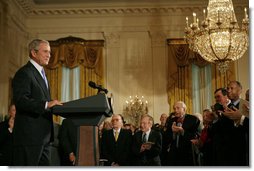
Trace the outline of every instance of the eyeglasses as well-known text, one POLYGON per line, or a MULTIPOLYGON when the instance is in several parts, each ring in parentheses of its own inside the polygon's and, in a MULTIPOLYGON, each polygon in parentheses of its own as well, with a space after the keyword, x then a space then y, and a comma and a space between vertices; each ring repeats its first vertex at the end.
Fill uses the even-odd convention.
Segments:
POLYGON ((111 121, 113 122, 114 121, 120 121, 120 119, 112 119, 111 121))

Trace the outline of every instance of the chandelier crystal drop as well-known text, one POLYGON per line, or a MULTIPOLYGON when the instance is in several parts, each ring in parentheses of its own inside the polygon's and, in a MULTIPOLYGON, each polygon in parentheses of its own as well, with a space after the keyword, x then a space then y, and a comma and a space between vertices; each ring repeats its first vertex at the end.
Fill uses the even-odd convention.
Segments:
POLYGON ((186 27, 185 29, 186 37, 185 37, 190 49, 200 54, 202 58, 210 62, 218 64, 218 67, 221 73, 225 73, 228 68, 229 61, 234 61, 242 57, 249 45, 248 31, 249 21, 246 7, 244 10, 245 16, 242 22, 242 28, 239 27, 237 21, 234 11, 232 0, 209 0, 207 11, 207 16, 205 8, 203 11, 204 19, 201 23, 201 28, 199 25, 199 20, 196 15, 196 13, 193 13, 193 23, 189 24, 189 19, 190 18, 186 17, 186 27))

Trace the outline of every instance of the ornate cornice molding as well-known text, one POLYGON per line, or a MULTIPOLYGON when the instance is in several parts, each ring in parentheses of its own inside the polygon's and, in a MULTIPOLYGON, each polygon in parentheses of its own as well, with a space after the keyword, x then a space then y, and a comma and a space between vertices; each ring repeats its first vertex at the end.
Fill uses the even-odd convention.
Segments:
MULTIPOLYGON (((108 6, 102 7, 89 7, 82 5, 76 7, 74 6, 66 6, 62 5, 56 6, 48 5, 44 6, 34 4, 33 0, 15 0, 23 10, 29 17, 44 16, 56 16, 81 15, 90 16, 97 15, 101 16, 110 15, 152 15, 157 14, 162 15, 166 15, 179 12, 183 12, 202 11, 204 7, 205 9, 207 4, 201 1, 195 3, 191 5, 186 2, 186 4, 175 4, 171 3, 167 4, 161 4, 157 5, 155 4, 144 6, 135 6, 127 5, 123 7, 106 7, 108 6)), ((240 3, 235 3, 234 6, 236 8, 242 8, 246 7, 246 4, 240 3)))

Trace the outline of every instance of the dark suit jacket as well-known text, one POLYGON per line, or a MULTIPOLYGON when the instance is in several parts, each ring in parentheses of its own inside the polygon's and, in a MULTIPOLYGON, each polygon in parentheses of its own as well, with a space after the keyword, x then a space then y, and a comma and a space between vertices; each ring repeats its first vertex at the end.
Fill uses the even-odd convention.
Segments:
POLYGON ((74 125, 74 123, 69 119, 64 119, 60 128, 59 133, 58 140, 59 138, 59 149, 61 160, 61 165, 67 166, 71 166, 72 164, 69 160, 69 155, 72 151, 76 157, 77 143, 77 133, 78 127, 74 125))
POLYGON ((113 130, 112 128, 111 130, 107 130, 103 131, 102 135, 101 144, 101 157, 99 158, 105 159, 109 160, 108 161, 106 165, 111 165, 113 161, 114 162, 117 163, 121 166, 126 166, 130 165, 131 144, 132 142, 132 133, 130 130, 122 129, 121 129, 119 134, 118 139, 115 143, 115 140, 113 130))
POLYGON ((27 64, 17 71, 13 80, 13 99, 16 106, 16 110, 15 123, 13 131, 14 139, 14 145, 26 145, 24 146, 33 145, 43 145, 48 143, 53 140, 53 119, 50 111, 45 109, 46 101, 50 101, 50 93, 42 77, 36 68, 31 64, 33 63, 29 62, 27 64))
POLYGON ((153 130, 152 129, 149 135, 148 140, 148 141, 154 143, 151 148, 150 150, 145 150, 144 152, 140 152, 140 150, 142 143, 142 131, 139 131, 134 134, 132 147, 132 151, 136 162, 134 163, 135 165, 144 166, 161 166, 160 155, 162 148, 162 136, 160 132, 153 130), (144 160, 145 157, 145 162, 144 160))
MULTIPOLYGON (((246 117, 243 123, 243 125, 235 126, 233 120, 229 119, 223 115, 219 117, 218 121, 213 124, 211 128, 212 142, 212 152, 213 150, 212 161, 213 161, 212 165, 217 166, 248 166, 249 164, 249 118, 246 117)), ((239 104, 235 107, 239 108, 239 104)))
POLYGON ((193 158, 192 144, 190 140, 195 138, 195 137, 198 133, 198 129, 200 122, 197 117, 187 114, 185 114, 185 117, 183 121, 182 126, 184 130, 184 135, 179 135, 179 145, 180 146, 176 147, 176 138, 174 138, 174 135, 172 131, 172 126, 173 122, 177 122, 177 118, 175 117, 168 120, 167 126, 167 130, 163 137, 166 149, 162 149, 169 151, 167 162, 166 164, 171 166, 171 165, 175 166, 180 165, 185 166, 189 166, 194 165, 193 158))
POLYGON ((12 155, 12 144, 13 142, 12 137, 12 133, 10 133, 8 129, 9 127, 8 120, 6 120, 0 123, 0 165, 3 166, 9 166, 11 165, 12 155))

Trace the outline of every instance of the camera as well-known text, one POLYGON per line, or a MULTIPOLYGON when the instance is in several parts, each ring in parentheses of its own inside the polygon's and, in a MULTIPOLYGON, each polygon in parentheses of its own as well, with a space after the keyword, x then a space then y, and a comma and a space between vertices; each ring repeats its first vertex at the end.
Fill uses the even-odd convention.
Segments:
POLYGON ((222 105, 218 103, 217 102, 214 106, 214 110, 217 112, 218 111, 224 111, 224 109, 223 105, 222 105))
POLYGON ((224 111, 224 109, 223 105, 219 104, 221 103, 216 103, 213 107, 213 108, 215 112, 218 116, 221 116, 223 111, 224 111))

